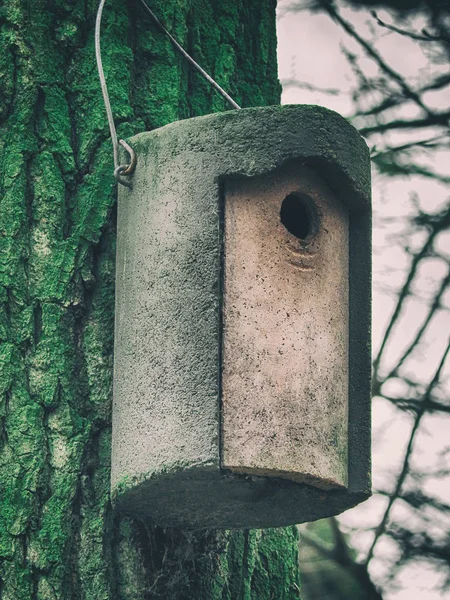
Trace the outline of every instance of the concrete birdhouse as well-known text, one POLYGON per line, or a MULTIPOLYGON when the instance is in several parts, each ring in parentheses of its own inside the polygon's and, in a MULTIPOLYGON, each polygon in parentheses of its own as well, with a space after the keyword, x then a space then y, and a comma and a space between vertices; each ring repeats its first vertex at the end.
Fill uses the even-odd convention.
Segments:
POLYGON ((303 522, 338 514, 370 496, 370 172, 368 148, 354 128, 336 113, 314 106, 286 106, 242 110, 185 120, 135 137, 131 142, 139 158, 131 190, 123 188, 119 191, 113 427, 112 492, 118 508, 164 525, 188 528, 230 528, 271 527, 303 522))

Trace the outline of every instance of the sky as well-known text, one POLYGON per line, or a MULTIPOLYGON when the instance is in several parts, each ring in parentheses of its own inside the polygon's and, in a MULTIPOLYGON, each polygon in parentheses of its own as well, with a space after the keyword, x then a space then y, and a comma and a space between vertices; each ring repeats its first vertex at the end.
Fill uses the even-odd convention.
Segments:
MULTIPOLYGON (((282 97, 282 104, 320 104, 347 116, 352 114, 353 105, 351 93, 355 86, 355 77, 341 49, 341 45, 360 54, 360 50, 351 39, 325 15, 302 12, 296 14, 283 12, 293 0, 280 0, 278 4, 278 52, 280 81, 296 80, 307 84, 302 87, 285 85, 282 97), (308 89, 308 84, 333 93, 308 89)), ((373 296, 373 350, 375 355, 395 305, 396 294, 403 284, 410 258, 399 238, 403 231, 405 218, 415 210, 410 195, 416 194, 420 205, 428 211, 439 210, 448 202, 448 186, 418 177, 388 181, 373 171, 374 243, 373 268, 374 279, 373 296)), ((402 461, 412 422, 410 416, 397 410, 386 400, 375 398, 373 406, 373 471, 375 488, 390 488, 402 461)), ((414 81, 427 77, 441 67, 431 66, 429 59, 412 40, 374 30, 367 13, 343 9, 342 13, 367 37, 378 36, 377 47, 391 66, 414 81)), ((419 325, 427 304, 447 267, 443 259, 430 259, 416 281, 416 297, 411 299, 386 355, 386 369, 392 364, 419 325)), ((436 588, 443 574, 426 564, 415 564, 403 570, 392 588, 384 593, 385 600, 441 600, 445 596, 436 588)), ((449 443, 450 418, 439 416, 425 416, 424 425, 416 441, 413 462, 424 469, 434 467, 438 452, 449 443)), ((436 316, 426 340, 417 356, 412 355, 410 366, 415 376, 428 381, 436 359, 447 342, 450 332, 448 312, 442 309, 436 316)), ((375 495, 369 501, 345 514, 341 521, 345 526, 361 528, 351 539, 362 557, 370 544, 373 535, 363 529, 378 524, 388 499, 375 495)), ((397 550, 388 539, 382 539, 376 547, 375 559, 371 562, 371 574, 375 581, 384 574, 389 563, 396 560, 397 550)), ((431 477, 425 484, 426 491, 447 502, 450 495, 450 479, 437 481, 431 477)), ((450 154, 441 153, 432 155, 432 165, 440 172, 449 175, 450 154)), ((414 515, 399 501, 394 507, 394 516, 414 528, 414 515)), ((437 244, 441 253, 450 258, 450 231, 440 235, 437 244)), ((438 108, 448 107, 449 93, 431 95, 426 99, 438 108)), ((391 136, 389 140, 399 143, 412 139, 415 134, 405 132, 391 136)), ((376 73, 376 67, 371 59, 365 58, 360 62, 366 73, 376 73)), ((403 381, 390 381, 389 394, 402 394, 403 381)), ((411 245, 420 244, 422 238, 420 234, 410 239, 411 245)), ((446 525, 435 523, 435 527, 450 530, 450 515, 446 525)), ((410 117, 415 115, 416 108, 412 106, 404 109, 410 117)), ((433 515, 425 515, 429 528, 433 527, 433 515)), ((423 164, 429 164, 431 158, 425 153, 421 158, 423 164)), ((450 308, 450 293, 443 303, 450 308)), ((389 21, 390 16, 381 11, 379 15, 389 21)))

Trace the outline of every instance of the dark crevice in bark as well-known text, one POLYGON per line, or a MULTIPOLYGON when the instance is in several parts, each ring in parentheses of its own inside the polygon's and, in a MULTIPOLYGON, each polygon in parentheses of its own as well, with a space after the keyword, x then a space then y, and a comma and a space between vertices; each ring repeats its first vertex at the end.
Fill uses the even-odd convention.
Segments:
MULTIPOLYGON (((12 47, 11 45, 10 52, 11 50, 12 72, 11 93, 9 102, 5 101, 5 107, 4 112, 0 119, 0 127, 4 125, 8 120, 12 116, 15 105, 17 94, 17 77, 18 67, 17 54, 13 45, 12 47)), ((6 47, 2 50, 6 54, 7 50, 6 47)), ((4 24, 2 23, 0 27, 4 24)))
POLYGON ((6 426, 6 418, 9 412, 9 408, 11 396, 11 389, 7 389, 3 396, 3 414, 0 419, 0 451, 1 453, 8 444, 8 432, 6 426))

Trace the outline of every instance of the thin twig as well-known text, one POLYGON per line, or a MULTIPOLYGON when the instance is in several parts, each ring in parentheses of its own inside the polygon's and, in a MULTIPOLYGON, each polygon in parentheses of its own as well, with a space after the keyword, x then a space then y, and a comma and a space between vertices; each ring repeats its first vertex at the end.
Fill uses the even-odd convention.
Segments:
POLYGON ((389 66, 366 40, 362 38, 349 22, 344 19, 339 13, 334 5, 328 2, 321 2, 323 8, 334 20, 338 22, 347 33, 360 44, 365 51, 378 65, 382 71, 398 84, 404 95, 412 100, 431 118, 434 114, 429 108, 424 105, 420 97, 415 91, 411 89, 402 76, 389 66))
POLYGON ((417 412, 406 450, 401 471, 397 480, 395 489, 389 500, 388 505, 381 521, 376 529, 373 541, 371 545, 364 563, 367 567, 373 557, 374 551, 378 541, 385 531, 393 504, 398 498, 402 489, 403 484, 409 471, 409 464, 416 435, 421 421, 428 409, 429 401, 432 392, 434 388, 439 382, 442 370, 444 366, 450 350, 450 339, 448 344, 433 378, 428 387, 424 395, 420 408, 417 412))

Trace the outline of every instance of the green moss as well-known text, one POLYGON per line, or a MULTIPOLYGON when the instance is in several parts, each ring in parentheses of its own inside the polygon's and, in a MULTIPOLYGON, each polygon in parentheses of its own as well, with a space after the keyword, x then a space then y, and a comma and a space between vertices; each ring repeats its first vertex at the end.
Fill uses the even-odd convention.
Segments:
MULTIPOLYGON (((166 598, 256 598, 266 583, 273 592, 272 597, 286 598, 296 575, 295 540, 290 529, 269 534, 249 533, 186 535, 179 532, 167 532, 112 515, 109 499, 110 431, 114 307, 115 189, 109 133, 95 66, 93 30, 97 3, 80 0, 6 0, 0 8, 2 54, 0 64, 0 274, 0 600, 129 600, 155 599, 162 588, 166 598), (242 542, 247 534, 252 551, 244 555, 242 542)), ((105 6, 102 37, 103 60, 119 135, 124 137, 186 117, 225 109, 225 102, 187 65, 136 4, 114 1, 105 6)), ((246 106, 279 102, 280 89, 276 77, 274 1, 270 0, 157 0, 151 5, 208 71, 246 106)))

